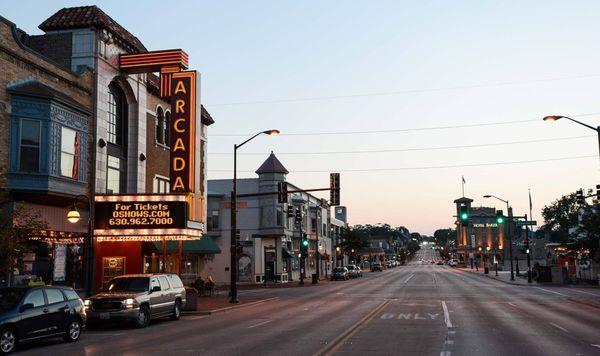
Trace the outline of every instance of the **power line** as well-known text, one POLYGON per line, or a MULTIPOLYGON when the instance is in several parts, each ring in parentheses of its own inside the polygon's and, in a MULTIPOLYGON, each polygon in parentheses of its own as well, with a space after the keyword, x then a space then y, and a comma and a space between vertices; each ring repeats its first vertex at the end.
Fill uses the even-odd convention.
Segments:
MULTIPOLYGON (((391 129, 374 130, 352 131, 336 131, 314 132, 297 132, 281 133, 280 136, 308 136, 331 135, 344 135, 367 134, 373 134, 392 133, 403 132, 426 131, 439 130, 476 127, 518 124, 536 122, 541 122, 541 117, 536 119, 506 121, 483 123, 478 123, 462 124, 443 126, 438 126, 415 128, 391 129)), ((210 134, 211 137, 244 137, 254 135, 252 134, 242 134, 226 133, 220 134, 210 134)), ((590 113, 575 115, 570 115, 570 117, 579 117, 600 115, 597 111, 596 113, 590 113)))
MULTIPOLYGON (((465 145, 446 146, 432 147, 412 148, 391 149, 371 150, 341 151, 324 151, 302 152, 278 152, 277 155, 325 155, 348 154, 388 153, 401 152, 421 151, 442 150, 468 148, 486 147, 501 146, 545 142, 549 142, 573 140, 595 137, 593 136, 571 136, 573 137, 539 139, 516 141, 492 143, 465 145)), ((257 155, 262 156, 267 153, 261 152, 239 152, 238 155, 257 155)), ((209 155, 231 155, 231 152, 208 152, 209 155)))
MULTIPOLYGON (((289 173, 312 173, 347 172, 371 172, 398 171, 421 170, 456 168, 474 167, 519 164, 532 163, 549 162, 593 158, 597 158, 597 155, 588 155, 586 156, 576 156, 555 158, 517 161, 497 162, 449 165, 433 166, 402 167, 394 168, 380 168, 358 169, 340 169, 318 170, 298 170, 292 171, 289 173)), ((224 173, 231 173, 233 170, 209 170, 209 173, 213 173, 217 172, 224 173)), ((238 170, 238 172, 249 173, 253 173, 253 171, 242 171, 238 170)))
POLYGON ((289 98, 268 100, 246 101, 210 104, 208 106, 214 107, 223 106, 233 106, 257 104, 266 104, 289 103, 313 101, 330 100, 344 99, 365 97, 388 96, 422 93, 447 91, 471 89, 491 87, 509 86, 536 83, 580 79, 591 78, 600 76, 600 74, 585 75, 558 77, 515 81, 499 82, 447 87, 416 89, 410 89, 406 90, 355 94, 328 96, 297 98, 289 98))

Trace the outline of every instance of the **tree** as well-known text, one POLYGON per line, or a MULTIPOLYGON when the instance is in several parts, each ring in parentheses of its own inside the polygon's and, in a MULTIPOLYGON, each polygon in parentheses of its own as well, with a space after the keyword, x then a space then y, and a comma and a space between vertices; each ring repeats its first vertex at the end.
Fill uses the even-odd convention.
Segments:
POLYGON ((589 250, 590 251, 590 255, 596 262, 600 262, 600 206, 596 201, 594 205, 589 205, 584 207, 580 213, 581 218, 579 226, 576 231, 576 237, 577 247, 589 250))
POLYGON ((456 231, 450 228, 446 229, 439 229, 435 231, 433 236, 435 241, 438 246, 445 246, 445 247, 449 246, 451 241, 453 241, 456 237, 456 231))
POLYGON ((550 241, 565 243, 570 239, 570 234, 569 230, 578 226, 578 212, 579 208, 576 202, 576 197, 575 192, 567 195, 563 196, 542 209, 542 213, 545 223, 541 228, 549 232, 550 234, 550 241))
POLYGON ((47 229, 47 224, 39 219, 39 215, 26 208, 25 206, 2 199, 0 202, 0 276, 7 276, 13 273, 16 268, 22 268, 22 258, 24 253, 28 252, 29 240, 32 237, 40 237, 42 231, 47 229))
POLYGON ((363 250, 369 247, 369 242, 366 235, 360 229, 354 228, 348 228, 346 229, 342 229, 341 233, 341 237, 342 241, 339 245, 343 252, 349 256, 353 256, 363 250))

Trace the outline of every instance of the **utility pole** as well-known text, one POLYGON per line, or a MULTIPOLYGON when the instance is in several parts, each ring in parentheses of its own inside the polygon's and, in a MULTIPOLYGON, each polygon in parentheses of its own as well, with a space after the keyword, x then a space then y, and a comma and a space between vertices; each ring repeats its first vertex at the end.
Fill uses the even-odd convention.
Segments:
POLYGON ((514 272, 513 259, 513 252, 512 231, 512 225, 514 224, 514 220, 512 219, 513 213, 512 208, 508 207, 506 208, 508 209, 509 223, 507 229, 508 236, 509 240, 509 250, 510 272, 510 280, 513 281, 515 280, 514 272))
MULTIPOLYGON (((528 283, 532 283, 532 278, 531 261, 530 254, 531 256, 530 245, 529 239, 530 241, 529 230, 528 225, 525 225, 526 233, 526 245, 527 265, 527 273, 528 283)), ((525 222, 527 222, 527 214, 525 214, 525 222)))

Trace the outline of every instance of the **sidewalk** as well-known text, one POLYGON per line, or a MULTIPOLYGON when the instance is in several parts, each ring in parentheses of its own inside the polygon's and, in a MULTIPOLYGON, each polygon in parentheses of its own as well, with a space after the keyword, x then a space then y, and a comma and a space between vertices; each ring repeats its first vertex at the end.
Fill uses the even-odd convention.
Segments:
POLYGON ((470 269, 470 267, 466 268, 455 268, 458 270, 475 274, 483 276, 500 281, 506 283, 516 285, 521 285, 525 286, 530 285, 540 285, 535 281, 533 279, 531 284, 527 282, 527 275, 526 271, 522 271, 520 276, 515 275, 515 280, 513 281, 510 280, 510 271, 498 271, 498 276, 495 275, 495 270, 490 268, 489 274, 484 274, 484 269, 480 267, 478 272, 476 269, 470 269))

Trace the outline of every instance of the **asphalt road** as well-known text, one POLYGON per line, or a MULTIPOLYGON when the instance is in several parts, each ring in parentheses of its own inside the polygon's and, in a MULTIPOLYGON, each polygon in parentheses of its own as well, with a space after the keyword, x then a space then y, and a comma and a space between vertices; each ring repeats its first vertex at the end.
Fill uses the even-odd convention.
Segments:
MULTIPOLYGON (((57 340, 25 346, 20 353, 24 355, 167 355, 203 354, 216 355, 303 355, 319 354, 362 355, 369 354, 392 355, 600 355, 600 289, 594 288, 515 286, 448 267, 416 262, 383 272, 367 273, 363 279, 334 282, 315 287, 250 290, 241 294, 279 298, 265 303, 210 316, 185 316, 179 321, 156 321, 147 329, 111 328, 86 331, 76 344, 67 344, 57 340)), ((422 250, 417 257, 433 258, 433 250, 422 250)))

